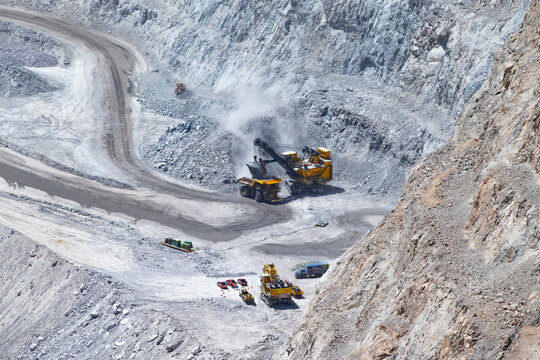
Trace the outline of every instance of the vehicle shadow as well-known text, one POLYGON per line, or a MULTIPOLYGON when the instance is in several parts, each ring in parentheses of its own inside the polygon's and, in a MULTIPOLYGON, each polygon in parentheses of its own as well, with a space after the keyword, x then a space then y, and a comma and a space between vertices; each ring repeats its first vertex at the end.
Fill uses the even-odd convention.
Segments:
POLYGON ((273 308, 277 310, 292 310, 299 309, 299 307, 294 300, 290 299, 292 300, 288 303, 279 303, 274 305, 273 308))
POLYGON ((332 185, 324 185, 320 185, 323 190, 321 193, 318 193, 306 191, 293 195, 289 193, 291 192, 288 189, 289 196, 285 198, 281 202, 277 203, 273 203, 270 205, 281 205, 286 204, 297 199, 308 197, 322 197, 337 194, 344 193, 345 189, 341 187, 332 185))

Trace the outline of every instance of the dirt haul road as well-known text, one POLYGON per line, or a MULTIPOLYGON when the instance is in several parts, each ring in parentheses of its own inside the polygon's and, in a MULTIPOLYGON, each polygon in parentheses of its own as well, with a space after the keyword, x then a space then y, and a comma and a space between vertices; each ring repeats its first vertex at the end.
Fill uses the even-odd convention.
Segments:
POLYGON ((126 44, 114 38, 71 25, 49 16, 24 10, 0 6, 0 19, 44 32, 68 44, 76 44, 95 54, 100 60, 103 66, 94 84, 101 84, 107 115, 103 128, 103 144, 95 144, 98 148, 105 147, 108 156, 116 166, 131 177, 139 189, 145 192, 144 196, 138 191, 112 189, 89 180, 62 172, 5 149, 0 149, 1 177, 10 183, 42 190, 50 195, 75 201, 84 206, 101 208, 110 212, 119 212, 138 219, 148 220, 179 229, 188 234, 214 241, 226 240, 236 237, 242 231, 256 228, 286 220, 290 211, 286 206, 273 207, 246 201, 240 198, 222 194, 194 190, 168 180, 145 165, 135 153, 132 138, 132 122, 127 77, 144 68, 144 62, 137 53, 126 44), (186 208, 196 211, 197 217, 187 213, 186 208), (191 203, 195 207, 182 207, 185 202, 191 203), (216 213, 220 219, 212 219, 216 213))

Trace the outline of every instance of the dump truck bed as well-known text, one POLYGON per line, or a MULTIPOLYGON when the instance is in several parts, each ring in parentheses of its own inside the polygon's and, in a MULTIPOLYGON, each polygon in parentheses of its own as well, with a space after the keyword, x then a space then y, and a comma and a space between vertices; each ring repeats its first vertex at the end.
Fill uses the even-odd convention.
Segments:
POLYGON ((278 184, 282 182, 282 179, 276 179, 278 178, 270 179, 263 179, 265 180, 258 179, 254 179, 246 177, 242 177, 235 180, 239 183, 250 186, 254 186, 255 184, 266 185, 271 185, 278 184))

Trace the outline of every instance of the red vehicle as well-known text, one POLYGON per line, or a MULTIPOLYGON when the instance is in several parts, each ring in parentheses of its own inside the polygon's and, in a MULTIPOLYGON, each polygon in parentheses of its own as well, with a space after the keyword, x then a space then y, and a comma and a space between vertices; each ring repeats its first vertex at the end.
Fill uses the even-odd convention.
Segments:
POLYGON ((227 285, 228 285, 233 288, 237 288, 238 286, 235 280, 233 279, 229 279, 225 281, 227 285))
POLYGON ((226 283, 221 281, 218 281, 217 284, 217 286, 221 288, 222 289, 228 289, 228 287, 226 283))
POLYGON ((238 278, 238 284, 242 286, 247 286, 248 284, 248 283, 244 278, 240 278, 239 280, 238 278))

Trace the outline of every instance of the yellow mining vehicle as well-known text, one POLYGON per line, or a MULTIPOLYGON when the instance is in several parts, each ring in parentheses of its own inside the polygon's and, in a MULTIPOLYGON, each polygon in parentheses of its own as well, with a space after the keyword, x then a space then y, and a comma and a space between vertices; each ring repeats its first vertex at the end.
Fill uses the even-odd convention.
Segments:
POLYGON ((279 303, 287 303, 291 302, 292 291, 290 283, 287 282, 280 279, 274 264, 266 264, 263 268, 263 273, 260 277, 261 287, 261 298, 267 305, 272 307, 279 303))
POLYGON ((277 271, 277 270, 274 264, 270 263, 271 264, 265 264, 263 267, 263 272, 264 274, 268 274, 271 278, 271 280, 278 279, 279 279, 279 277, 277 271))
MULTIPOLYGON (((305 191, 312 191, 318 193, 324 193, 324 188, 322 185, 332 180, 333 172, 332 161, 329 150, 321 146, 315 150, 308 147, 304 146, 302 150, 303 156, 299 157, 297 151, 289 151, 279 154, 267 143, 258 138, 254 140, 254 145, 265 151, 272 159, 268 160, 258 159, 255 156, 255 163, 262 169, 262 173, 266 173, 265 164, 276 162, 286 171, 291 180, 290 191, 292 195, 305 191)), ((248 166, 253 173, 252 168, 248 166)))
POLYGON ((247 288, 242 288, 240 291, 239 295, 246 304, 250 304, 254 303, 254 298, 251 294, 247 288))
POLYGON ((186 91, 186 87, 185 86, 182 82, 177 82, 175 88, 175 94, 178 96, 185 92, 186 91))
POLYGON ((303 292, 300 287, 296 286, 298 285, 291 284, 291 292, 292 296, 296 297, 297 298, 302 296, 303 294, 303 292))
POLYGON ((240 191, 241 195, 245 197, 252 198, 259 202, 278 202, 282 200, 278 195, 280 188, 279 184, 283 181, 277 178, 269 179, 253 179, 245 177, 242 177, 236 180, 237 183, 242 184, 240 191))

